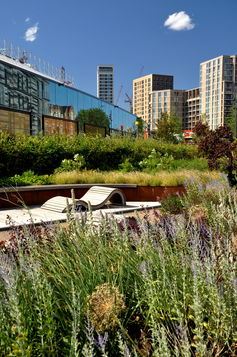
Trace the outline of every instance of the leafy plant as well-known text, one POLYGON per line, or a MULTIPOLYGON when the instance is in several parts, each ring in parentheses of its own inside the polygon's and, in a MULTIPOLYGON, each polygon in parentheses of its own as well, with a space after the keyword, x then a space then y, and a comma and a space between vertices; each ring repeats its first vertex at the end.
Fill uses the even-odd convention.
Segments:
POLYGON ((134 171, 134 167, 128 158, 126 158, 124 162, 120 164, 119 165, 119 170, 123 172, 130 172, 134 171))
POLYGON ((20 175, 16 174, 10 178, 6 178, 0 179, 0 186, 18 186, 37 185, 45 185, 50 183, 50 179, 48 175, 35 175, 35 173, 31 170, 29 170, 24 172, 20 175))
POLYGON ((195 134, 196 132, 198 147, 199 151, 207 157, 208 161, 209 168, 214 170, 220 169, 224 171, 227 175, 229 182, 231 186, 237 186, 237 141, 234 141, 233 134, 230 128, 226 125, 219 127, 213 131, 208 129, 207 125, 200 123, 198 123, 194 130, 195 134))
POLYGON ((236 138, 237 138, 237 103, 235 102, 233 106, 232 106, 228 115, 225 120, 226 123, 230 128, 233 134, 233 137, 236 138))
POLYGON ((85 167, 85 160, 83 156, 78 154, 75 154, 73 160, 67 159, 62 160, 61 164, 59 168, 55 169, 55 173, 66 172, 75 171, 79 171, 85 167))
POLYGON ((173 156, 166 153, 163 155, 155 150, 156 149, 153 149, 147 159, 142 160, 139 164, 140 167, 144 170, 154 171, 161 170, 169 170, 174 159, 173 156))
POLYGON ((181 197, 177 195, 169 195, 168 197, 163 200, 162 201, 162 211, 171 214, 179 214, 183 213, 184 209, 184 204, 181 197))
POLYGON ((175 143, 181 142, 183 137, 182 134, 182 127, 180 118, 179 118, 173 114, 169 114, 165 112, 161 114, 161 118, 156 122, 157 128, 153 136, 157 139, 162 140, 166 142, 175 143))

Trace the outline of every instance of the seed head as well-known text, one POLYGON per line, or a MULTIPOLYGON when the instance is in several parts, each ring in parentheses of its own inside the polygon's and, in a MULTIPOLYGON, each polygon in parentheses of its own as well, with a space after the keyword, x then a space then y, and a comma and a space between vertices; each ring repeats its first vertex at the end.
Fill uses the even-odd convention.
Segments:
POLYGON ((87 311, 88 317, 97 332, 103 332, 114 328, 118 323, 118 317, 125 308, 124 299, 123 295, 120 293, 118 288, 107 283, 97 286, 94 292, 89 296, 87 304, 87 311))

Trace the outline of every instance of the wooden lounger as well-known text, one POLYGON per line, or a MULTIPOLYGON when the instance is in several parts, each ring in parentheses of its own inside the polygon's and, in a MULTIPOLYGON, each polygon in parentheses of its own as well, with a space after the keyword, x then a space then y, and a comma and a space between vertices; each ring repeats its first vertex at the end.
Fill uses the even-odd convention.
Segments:
POLYGON ((94 210, 99 209, 108 204, 121 205, 126 206, 126 199, 122 191, 116 188, 113 188, 101 186, 93 186, 79 199, 75 199, 74 201, 70 198, 65 197, 61 196, 56 196, 46 201, 41 207, 43 209, 49 210, 62 213, 67 212, 68 208, 70 211, 75 203, 75 210, 78 211, 88 210, 89 209, 94 210))

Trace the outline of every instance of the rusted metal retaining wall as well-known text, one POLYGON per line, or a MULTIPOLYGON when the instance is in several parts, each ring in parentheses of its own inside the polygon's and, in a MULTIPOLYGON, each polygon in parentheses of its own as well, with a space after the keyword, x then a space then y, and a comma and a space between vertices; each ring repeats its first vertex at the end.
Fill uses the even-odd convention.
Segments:
MULTIPOLYGON (((60 196, 71 197, 71 190, 73 189, 75 194, 75 198, 81 198, 90 187, 96 185, 80 184, 71 185, 67 184, 65 185, 54 185, 32 186, 27 186, 15 188, 0 188, 0 209, 20 206, 20 207, 24 206, 42 205, 47 200, 55 196, 60 196)), ((121 189, 125 195, 127 201, 160 201, 169 195, 178 194, 183 194, 185 190, 184 186, 171 186, 167 187, 157 186, 144 186, 120 184, 112 185, 106 185, 108 187, 115 187, 121 189)))

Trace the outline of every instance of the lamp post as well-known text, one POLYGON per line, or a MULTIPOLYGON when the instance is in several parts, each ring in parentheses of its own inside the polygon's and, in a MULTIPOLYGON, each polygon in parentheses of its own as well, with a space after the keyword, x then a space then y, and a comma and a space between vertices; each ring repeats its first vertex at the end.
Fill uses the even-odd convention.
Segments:
POLYGON ((135 121, 136 129, 136 137, 138 137, 139 131, 138 133, 139 121, 137 120, 135 121))
POLYGON ((147 124, 147 133, 148 139, 150 137, 150 133, 151 125, 150 117, 147 124))
POLYGON ((110 110, 109 119, 110 123, 109 134, 111 134, 112 130, 112 110, 110 110))

